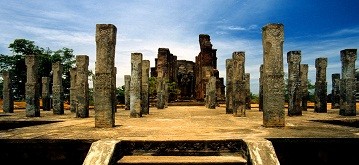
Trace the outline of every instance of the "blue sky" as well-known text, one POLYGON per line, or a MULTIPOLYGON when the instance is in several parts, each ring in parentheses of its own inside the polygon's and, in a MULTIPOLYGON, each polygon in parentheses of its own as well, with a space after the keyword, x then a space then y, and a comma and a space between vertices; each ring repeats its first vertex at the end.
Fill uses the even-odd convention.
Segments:
POLYGON ((214 48, 218 49, 217 53, 220 76, 225 78, 225 60, 231 57, 233 51, 246 51, 246 72, 251 73, 251 89, 254 93, 258 93, 259 66, 263 61, 261 28, 268 23, 284 23, 285 38, 284 47, 284 72, 287 72, 286 53, 292 50, 302 50, 302 64, 309 64, 309 78, 313 84, 315 80, 315 58, 322 57, 328 57, 327 79, 328 85, 328 92, 331 88, 331 73, 341 73, 340 49, 359 48, 359 0, 333 0, 329 1, 315 0, 243 0, 239 1, 229 0, 199 0, 195 1, 185 0, 149 0, 127 1, 110 0, 106 1, 90 0, 86 1, 44 0, 30 1, 10 0, 0 5, 0 54, 11 54, 8 48, 9 43, 18 38, 23 38, 34 41, 39 46, 55 50, 65 47, 74 49, 75 55, 85 54, 90 56, 90 69, 94 70, 96 53, 95 36, 95 24, 114 24, 117 28, 116 63, 117 71, 117 87, 124 84, 123 76, 130 73, 130 53, 135 52, 142 52, 145 59, 150 60, 152 68, 159 47, 169 48, 172 53, 181 59, 194 61, 200 50, 198 40, 199 34, 209 34, 214 48))

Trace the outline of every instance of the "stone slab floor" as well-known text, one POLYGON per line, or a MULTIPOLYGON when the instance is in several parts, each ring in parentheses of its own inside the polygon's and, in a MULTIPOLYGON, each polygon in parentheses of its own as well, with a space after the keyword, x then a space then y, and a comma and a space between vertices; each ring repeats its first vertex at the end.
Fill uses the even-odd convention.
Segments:
POLYGON ((122 109, 118 109, 116 116, 116 127, 112 128, 95 128, 94 121, 94 111, 90 109, 90 118, 81 119, 76 117, 67 109, 64 115, 55 115, 50 111, 41 111, 41 117, 29 118, 25 117, 25 109, 16 110, 13 114, 0 113, 0 123, 7 123, 17 121, 62 121, 54 123, 25 127, 0 130, 0 139, 86 139, 91 140, 108 139, 131 140, 209 140, 232 139, 282 138, 359 138, 359 128, 355 127, 312 121, 315 120, 331 120, 354 124, 359 122, 359 116, 346 117, 340 116, 338 110, 328 110, 328 113, 314 113, 312 108, 303 112, 303 116, 293 117, 286 116, 286 127, 282 128, 266 128, 262 126, 262 113, 255 107, 251 110, 247 110, 247 117, 235 117, 225 113, 225 106, 221 105, 215 109, 208 109, 203 106, 170 106, 166 109, 158 110, 154 107, 150 107, 150 114, 140 118, 129 118, 130 111, 122 109))

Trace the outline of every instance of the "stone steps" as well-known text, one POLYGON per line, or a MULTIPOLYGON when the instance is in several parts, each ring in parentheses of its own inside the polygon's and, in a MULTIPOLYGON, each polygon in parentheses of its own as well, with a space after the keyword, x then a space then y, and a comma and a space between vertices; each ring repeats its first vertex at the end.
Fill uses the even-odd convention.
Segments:
POLYGON ((118 161, 117 160, 117 164, 126 165, 130 165, 139 164, 143 165, 158 164, 197 164, 195 165, 204 164, 228 165, 232 164, 241 165, 245 165, 248 163, 247 162, 243 157, 239 156, 150 156, 144 155, 146 156, 140 155, 141 156, 135 155, 137 156, 125 156, 118 161))

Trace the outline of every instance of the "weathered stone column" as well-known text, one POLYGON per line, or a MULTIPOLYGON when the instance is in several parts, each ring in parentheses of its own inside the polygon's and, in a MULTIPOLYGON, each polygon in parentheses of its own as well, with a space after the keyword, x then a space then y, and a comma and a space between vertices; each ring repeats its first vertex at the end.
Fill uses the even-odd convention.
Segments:
POLYGON ((110 24, 96 24, 96 64, 95 68, 94 93, 94 98, 95 120, 95 127, 102 128, 115 127, 115 113, 113 110, 113 94, 114 96, 113 87, 113 71, 114 67, 115 53, 116 37, 117 29, 114 25, 110 24))
POLYGON ((326 113, 327 111, 327 101, 326 99, 327 95, 327 91, 326 72, 327 62, 327 58, 321 57, 322 58, 317 58, 315 61, 316 73, 315 92, 315 103, 314 112, 322 113, 326 113))
POLYGON ((245 88, 245 81, 244 83, 245 77, 245 65, 244 67, 245 61, 245 52, 241 51, 239 52, 233 52, 232 56, 233 60, 233 115, 235 116, 242 117, 246 116, 245 105, 245 95, 246 97, 245 88))
POLYGON ((163 86, 164 84, 164 107, 167 108, 168 107, 169 97, 169 87, 168 89, 169 83, 168 82, 164 82, 163 86))
POLYGON ((288 95, 289 99, 288 106, 288 116, 300 116, 302 115, 301 102, 301 93, 300 72, 301 52, 302 51, 290 51, 287 53, 288 73, 288 95))
POLYGON ((53 114, 59 115, 64 114, 64 102, 63 97, 64 99, 63 93, 62 78, 62 74, 63 68, 61 63, 59 62, 61 61, 58 61, 52 64, 53 80, 53 84, 52 88, 53 94, 53 114))
POLYGON ((36 55, 25 55, 25 62, 27 69, 27 80, 25 84, 26 96, 26 117, 38 117, 40 116, 39 103, 39 94, 40 96, 39 89, 39 85, 37 81, 38 77, 37 78, 38 63, 38 59, 36 55))
POLYGON ((131 53, 131 67, 132 65, 131 72, 130 92, 130 117, 136 118, 142 116, 141 112, 142 110, 142 106, 141 108, 142 102, 141 92, 142 86, 142 53, 131 53))
POLYGON ((339 114, 343 116, 356 116, 356 97, 355 99, 356 89, 355 68, 355 62, 357 58, 357 49, 346 49, 340 51, 342 64, 342 78, 340 84, 340 109, 339 114))
POLYGON ((215 109, 217 104, 216 101, 216 77, 212 76, 209 80, 206 86, 206 107, 210 109, 215 109))
POLYGON ((76 83, 76 92, 77 92, 76 96, 77 106, 76 117, 81 118, 85 118, 89 117, 89 93, 88 74, 89 56, 85 55, 77 55, 76 58, 76 63, 77 71, 76 76, 77 74, 76 83))
POLYGON ((129 75, 124 75, 125 87, 124 96, 125 94, 125 110, 130 110, 130 86, 131 76, 129 75))
POLYGON ((284 88, 283 56, 284 29, 283 24, 268 24, 262 28, 263 60, 263 78, 262 82, 263 86, 263 125, 266 127, 284 127, 285 125, 284 88))
POLYGON ((232 81, 233 77, 233 64, 232 59, 226 59, 226 114, 233 114, 233 85, 232 81))
POLYGON ((263 81, 262 83, 263 79, 263 64, 261 64, 260 66, 260 70, 259 85, 259 111, 263 111, 263 81))
POLYGON ((156 92, 157 90, 157 101, 156 105, 157 109, 164 109, 165 107, 165 91, 164 87, 165 88, 164 84, 165 84, 164 78, 160 77, 157 77, 156 82, 157 80, 156 92))
POLYGON ((246 91, 245 103, 246 107, 244 107, 248 110, 252 109, 251 108, 251 100, 250 85, 250 73, 245 73, 245 93, 246 91))
POLYGON ((302 111, 307 111, 307 105, 309 97, 308 88, 308 64, 301 64, 300 67, 300 71, 301 87, 301 105, 302 111))
POLYGON ((113 92, 112 98, 113 100, 113 111, 116 112, 117 112, 117 105, 118 103, 116 95, 117 88, 116 85, 116 79, 117 71, 117 67, 114 67, 113 70, 112 75, 113 73, 112 77, 113 75, 112 79, 113 79, 112 83, 114 84, 112 84, 113 92))
POLYGON ((148 60, 143 60, 142 63, 142 96, 142 114, 149 114, 149 77, 150 65, 150 61, 148 60))
POLYGON ((70 110, 72 113, 76 113, 77 105, 77 100, 76 85, 77 69, 75 68, 70 68, 70 110))
POLYGON ((332 98, 331 109, 339 109, 340 107, 340 73, 334 73, 336 74, 332 74, 332 90, 331 95, 332 93, 332 98))
POLYGON ((51 106, 50 89, 50 77, 42 77, 42 106, 44 111, 49 111, 51 110, 51 106))
POLYGON ((3 71, 2 75, 3 79, 3 112, 8 113, 13 113, 14 111, 14 107, 13 96, 11 84, 11 77, 9 71, 3 71))

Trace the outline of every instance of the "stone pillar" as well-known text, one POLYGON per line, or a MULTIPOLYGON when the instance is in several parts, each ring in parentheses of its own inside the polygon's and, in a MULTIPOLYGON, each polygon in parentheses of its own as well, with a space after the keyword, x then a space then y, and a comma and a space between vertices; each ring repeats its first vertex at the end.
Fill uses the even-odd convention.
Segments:
POLYGON ((165 82, 164 82, 163 86, 164 84, 164 107, 167 108, 168 107, 169 97, 169 87, 168 89, 169 83, 165 82))
POLYGON ((3 79, 3 112, 8 113, 13 113, 14 111, 14 107, 13 96, 11 84, 11 77, 9 72, 7 71, 3 71, 2 75, 3 79))
POLYGON ((283 24, 268 24, 262 28, 263 60, 263 78, 262 82, 263 86, 263 125, 266 127, 285 127, 285 111, 284 106, 285 102, 284 97, 284 83, 283 60, 283 52, 284 32, 284 28, 283 24))
POLYGON ((130 117, 136 118, 142 116, 141 112, 142 110, 142 106, 141 108, 142 102, 141 92, 142 86, 142 53, 131 53, 131 67, 132 65, 131 72, 130 92, 130 117))
POLYGON ((322 113, 326 113, 327 111, 327 101, 326 99, 327 95, 327 91, 326 72, 327 62, 327 58, 321 57, 322 58, 317 58, 315 61, 316 73, 315 92, 315 101, 314 112, 322 113))
POLYGON ((117 71, 117 67, 114 67, 113 70, 112 74, 114 75, 112 75, 113 81, 112 80, 113 85, 112 83, 113 91, 113 97, 112 95, 113 101, 113 111, 116 112, 117 112, 117 105, 118 103, 116 95, 117 88, 116 85, 116 79, 117 71))
POLYGON ((307 105, 309 97, 308 88, 308 64, 300 64, 300 72, 301 88, 301 105, 302 111, 307 111, 307 105))
POLYGON ((70 110, 72 113, 76 113, 77 105, 77 100, 76 85, 77 69, 75 68, 70 68, 70 110))
POLYGON ((156 105, 157 109, 164 109, 165 107, 165 92, 164 88, 165 88, 164 86, 165 82, 163 78, 161 77, 157 77, 156 82, 157 80, 157 85, 156 89, 157 93, 157 103, 156 105))
POLYGON ((259 111, 263 111, 263 81, 262 83, 263 79, 263 64, 261 64, 260 66, 260 70, 259 85, 259 111))
POLYGON ((289 99, 288 104, 288 116, 300 116, 302 115, 301 102, 301 93, 300 72, 301 52, 302 51, 290 51, 287 53, 288 73, 288 88, 287 86, 288 91, 288 95, 289 99))
POLYGON ((113 110, 113 94, 114 96, 113 87, 113 74, 115 55, 116 37, 117 29, 114 25, 110 24, 96 24, 96 64, 95 68, 94 93, 94 98, 95 120, 95 127, 102 128, 115 127, 115 114, 113 110))
POLYGON ((89 57, 86 55, 77 55, 76 58, 76 63, 77 71, 76 76, 77 74, 76 83, 76 92, 77 92, 76 96, 77 106, 76 117, 81 118, 85 118, 89 117, 89 90, 88 77, 88 73, 89 57))
POLYGON ((245 61, 245 52, 240 51, 242 52, 233 52, 232 56, 233 60, 233 115, 235 116, 242 117, 246 116, 245 107, 245 98, 246 94, 245 91, 245 81, 244 83, 245 77, 245 65, 244 67, 245 61))
POLYGON ((52 64, 53 80, 53 84, 52 88, 53 94, 53 114, 59 115, 64 114, 64 101, 62 81, 62 76, 63 68, 61 63, 59 62, 61 61, 58 61, 52 64))
MULTIPOLYGON (((42 106, 44 111, 49 111, 51 110, 51 106, 50 89, 50 77, 42 77, 42 106)), ((71 94, 70 95, 71 97, 71 94)))
POLYGON ((356 96, 355 98, 356 90, 355 68, 355 62, 357 58, 357 49, 346 49, 340 51, 342 64, 342 78, 340 84, 340 109, 339 114, 343 116, 356 116, 356 96))
POLYGON ((233 64, 232 59, 226 59, 226 114, 233 114, 233 82, 232 84, 233 76, 233 64))
POLYGON ((246 73, 245 76, 245 89, 246 93, 245 102, 246 107, 244 107, 248 110, 252 109, 251 108, 251 100, 250 85, 250 73, 246 73))
POLYGON ((336 74, 332 74, 332 89, 331 93, 332 95, 331 102, 332 100, 331 105, 331 109, 339 109, 340 107, 340 73, 334 73, 336 74))
POLYGON ((149 77, 150 65, 150 61, 148 60, 143 60, 142 63, 142 96, 142 114, 149 114, 149 77))
POLYGON ((125 87, 124 96, 125 94, 125 110, 130 110, 130 86, 131 76, 129 75, 124 75, 125 87))
POLYGON ((38 79, 37 75, 38 67, 38 59, 36 55, 25 55, 25 62, 27 69, 27 80, 25 84, 26 96, 26 117, 38 117, 40 116, 39 103, 39 85, 37 81, 38 79))
POLYGON ((206 99, 207 102, 206 103, 207 108, 211 109, 215 109, 216 105, 217 105, 216 100, 216 77, 212 76, 209 80, 206 86, 207 86, 206 99))

